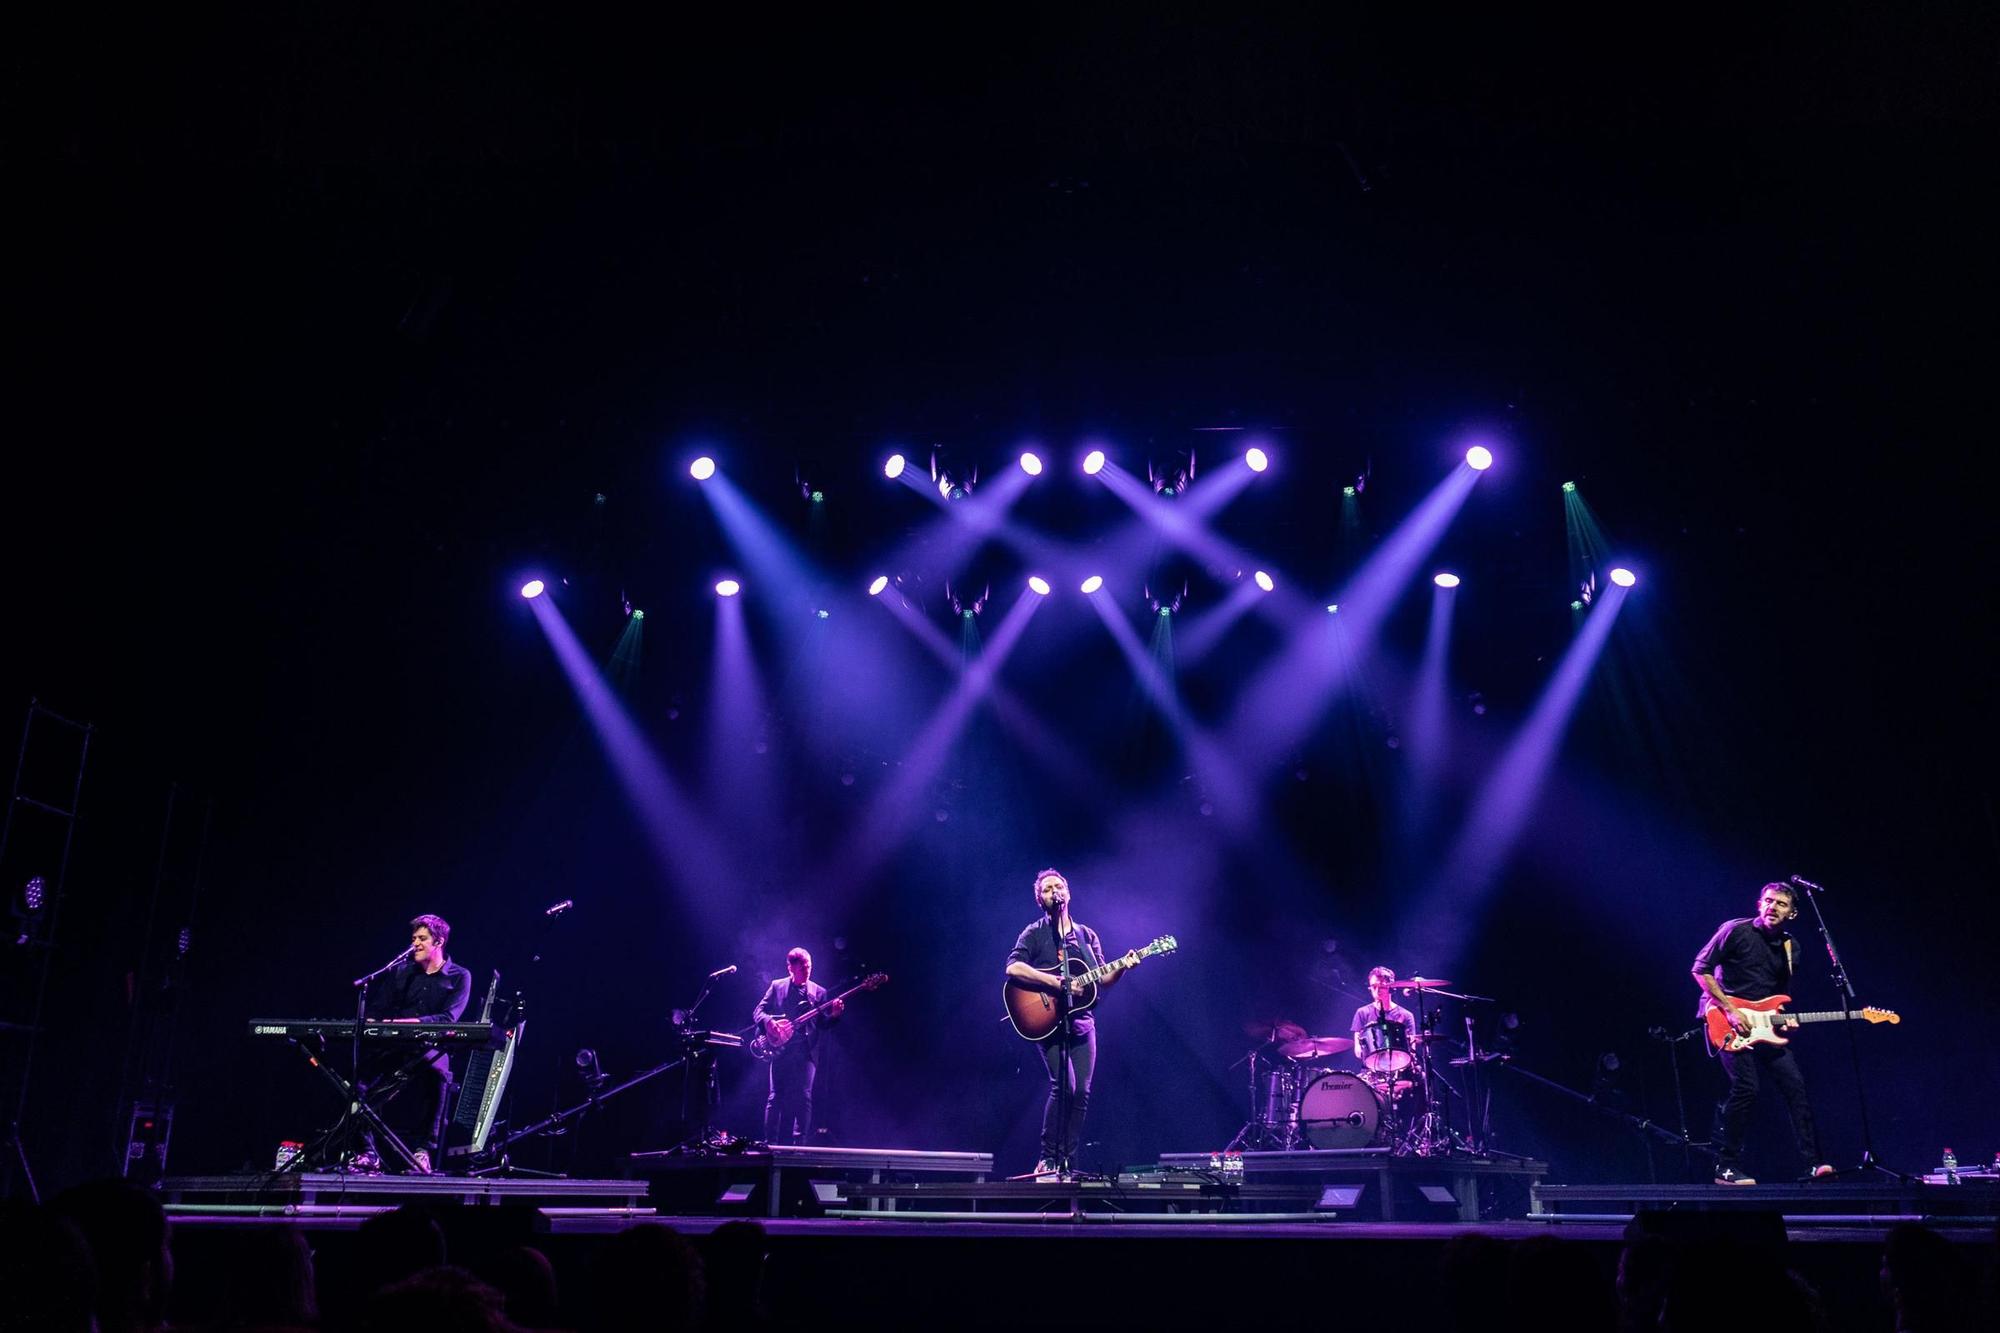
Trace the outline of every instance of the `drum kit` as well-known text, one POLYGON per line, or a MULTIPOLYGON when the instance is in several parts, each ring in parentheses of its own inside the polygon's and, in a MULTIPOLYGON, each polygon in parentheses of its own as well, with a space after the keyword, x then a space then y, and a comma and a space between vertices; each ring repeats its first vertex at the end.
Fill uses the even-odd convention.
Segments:
MULTIPOLYGON (((1389 983, 1392 989, 1415 992, 1418 1009, 1416 1025, 1381 1020, 1356 1030, 1351 1037, 1310 1035, 1298 1024, 1278 1018, 1245 1023, 1244 1034, 1259 1044, 1245 1056, 1250 1070, 1250 1117, 1228 1149, 1277 1151, 1385 1148, 1399 1155, 1436 1156, 1475 1148, 1450 1124, 1446 1102, 1460 1095, 1441 1069, 1433 1070, 1432 1050, 1448 1040, 1433 1030, 1427 996, 1471 1001, 1485 998, 1451 993, 1445 980, 1416 977, 1389 983), (1362 1067, 1359 1071, 1331 1067, 1332 1059, 1352 1051, 1362 1067)), ((1447 1063, 1461 1067, 1487 1058, 1474 1048, 1447 1063)))

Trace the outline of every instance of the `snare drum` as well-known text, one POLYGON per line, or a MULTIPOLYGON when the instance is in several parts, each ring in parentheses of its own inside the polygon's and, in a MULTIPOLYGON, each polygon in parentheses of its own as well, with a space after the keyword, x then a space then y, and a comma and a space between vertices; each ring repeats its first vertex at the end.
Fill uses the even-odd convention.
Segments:
POLYGON ((1413 1063, 1409 1027, 1404 1024, 1378 1020, 1355 1031, 1355 1051, 1366 1068, 1380 1073, 1393 1073, 1407 1068, 1413 1063))
POLYGON ((1361 1148, 1377 1145, 1383 1129, 1379 1096, 1359 1075, 1345 1071, 1332 1071, 1321 1074, 1309 1084, 1299 1101, 1298 1120, 1307 1144, 1314 1149, 1361 1148))

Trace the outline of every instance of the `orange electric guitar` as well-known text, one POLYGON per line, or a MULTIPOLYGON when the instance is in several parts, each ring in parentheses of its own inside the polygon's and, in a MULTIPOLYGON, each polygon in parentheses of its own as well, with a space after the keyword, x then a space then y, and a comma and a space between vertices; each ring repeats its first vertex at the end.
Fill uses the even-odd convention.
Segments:
POLYGON ((1781 1012, 1782 1006, 1790 1001, 1790 996, 1777 995, 1761 1000, 1736 1000, 1737 1010, 1748 1021, 1748 1032, 1738 1032, 1733 1029, 1728 1012, 1719 1006, 1711 1006, 1704 1015, 1709 1041, 1718 1050, 1737 1052, 1759 1044, 1787 1045, 1790 1039, 1780 1031, 1805 1023, 1847 1020, 1899 1024, 1900 1016, 1891 1010, 1868 1007, 1845 1011, 1822 1011, 1792 1014, 1781 1012))

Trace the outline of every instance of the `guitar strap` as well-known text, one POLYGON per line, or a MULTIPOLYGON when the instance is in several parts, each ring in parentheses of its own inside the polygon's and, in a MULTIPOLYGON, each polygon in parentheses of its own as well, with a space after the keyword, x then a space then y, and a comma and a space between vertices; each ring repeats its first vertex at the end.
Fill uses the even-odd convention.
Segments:
POLYGON ((1793 952, 1794 942, 1788 934, 1784 941, 1784 949, 1787 962, 1788 977, 1795 974, 1795 966, 1793 952))

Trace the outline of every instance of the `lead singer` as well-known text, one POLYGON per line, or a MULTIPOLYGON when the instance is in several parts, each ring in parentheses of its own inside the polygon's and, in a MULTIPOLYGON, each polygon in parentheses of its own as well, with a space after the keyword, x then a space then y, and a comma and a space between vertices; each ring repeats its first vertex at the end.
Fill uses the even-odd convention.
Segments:
MULTIPOLYGON (((1088 1109, 1097 1048, 1093 1015, 1087 1010, 1066 1020, 1067 1028, 1039 1044, 1050 1079, 1042 1126, 1040 1156, 1033 1175, 1048 1183, 1063 1179, 1079 1146, 1083 1122, 1088 1109), (1067 1098, 1058 1094, 1067 1063, 1067 1098)), ((1023 929, 1009 955, 1005 971, 1008 979, 1055 994, 1068 987, 1073 997, 1081 993, 1077 983, 1067 981, 1069 960, 1079 960, 1086 969, 1106 963, 1098 933, 1070 918, 1071 889, 1066 877, 1052 867, 1035 876, 1033 895, 1044 916, 1023 929)), ((1099 987, 1109 987, 1123 972, 1107 977, 1099 987)), ((1135 951, 1125 961, 1134 966, 1140 961, 1135 951)))

